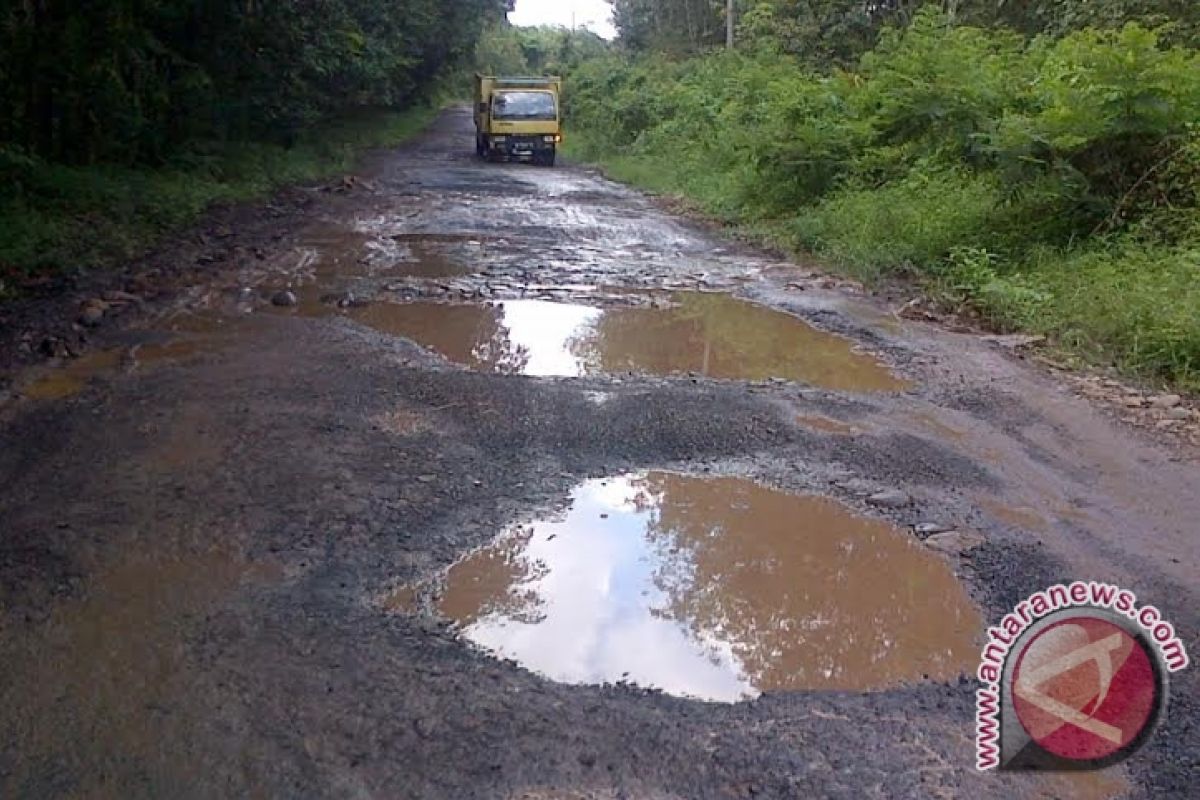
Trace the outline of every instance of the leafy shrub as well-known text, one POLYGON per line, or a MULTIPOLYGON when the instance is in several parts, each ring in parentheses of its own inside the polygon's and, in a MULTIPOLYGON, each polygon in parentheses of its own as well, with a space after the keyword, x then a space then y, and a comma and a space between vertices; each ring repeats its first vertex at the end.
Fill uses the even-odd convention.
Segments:
MULTIPOLYGON (((1099 359, 1182 382, 1198 380, 1200 282, 1196 264, 1200 228, 1200 54, 1186 47, 1163 45, 1165 33, 1134 23, 1027 40, 1010 30, 964 26, 926 7, 906 26, 885 30, 854 71, 813 72, 763 33, 763 44, 740 54, 721 53, 684 60, 611 58, 583 64, 568 84, 569 118, 577 152, 615 165, 618 176, 687 195, 728 220, 777 233, 868 278, 903 269, 924 277, 938 294, 955 304, 968 304, 998 328, 1040 330, 1099 359)), ((757 31, 770 15, 750 18, 757 31)))
POLYGON ((997 244, 990 226, 1002 199, 999 187, 991 177, 968 175, 959 170, 915 170, 903 179, 876 189, 857 189, 835 193, 814 209, 800 215, 793 226, 799 243, 828 255, 854 269, 860 276, 873 277, 904 266, 927 271, 937 268, 956 246, 988 247, 997 244))

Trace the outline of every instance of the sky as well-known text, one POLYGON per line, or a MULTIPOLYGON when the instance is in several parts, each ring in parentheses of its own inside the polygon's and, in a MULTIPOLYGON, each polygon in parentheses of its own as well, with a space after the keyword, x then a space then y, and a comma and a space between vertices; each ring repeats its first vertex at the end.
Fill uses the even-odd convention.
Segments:
POLYGON ((559 25, 570 27, 574 15, 574 22, 579 27, 585 27, 606 38, 615 38, 615 32, 611 20, 611 6, 604 0, 516 0, 516 10, 508 17, 512 23, 519 26, 548 25, 559 25))

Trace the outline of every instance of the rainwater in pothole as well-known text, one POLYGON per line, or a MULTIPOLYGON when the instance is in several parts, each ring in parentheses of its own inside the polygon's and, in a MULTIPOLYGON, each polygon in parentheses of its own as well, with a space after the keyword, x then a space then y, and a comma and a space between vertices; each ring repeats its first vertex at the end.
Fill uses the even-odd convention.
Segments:
POLYGON ((636 373, 662 375, 695 374, 719 379, 762 380, 777 378, 802 382, 834 390, 868 392, 902 391, 909 385, 875 358, 859 349, 847 338, 815 329, 794 316, 721 294, 679 293, 668 308, 621 307, 611 308, 536 300, 515 300, 473 305, 426 302, 372 304, 351 314, 356 320, 386 333, 408 338, 474 370, 491 373, 570 377, 603 373, 636 373))
POLYGON ((35 368, 21 386, 20 393, 28 399, 45 401, 62 400, 79 394, 95 379, 121 372, 130 372, 162 363, 178 363, 200 356, 216 352, 232 343, 233 338, 230 334, 245 327, 217 316, 189 316, 179 321, 165 324, 155 333, 156 338, 140 344, 95 350, 62 364, 35 368))
POLYGON ((295 277, 322 285, 326 292, 338 279, 391 278, 440 278, 466 275, 472 272, 470 264, 479 260, 485 242, 467 237, 444 237, 422 234, 388 236, 366 229, 350 228, 326 223, 313 226, 301 236, 296 249, 296 257, 305 268, 295 277))
POLYGON ((924 680, 950 680, 971 670, 982 618, 947 564, 886 522, 860 517, 832 499, 784 493, 743 479, 702 477, 650 471, 583 483, 574 490, 567 511, 504 531, 492 545, 468 555, 431 584, 403 587, 383 602, 389 611, 411 611, 425 598, 440 615, 454 621, 461 636, 488 651, 558 681, 583 685, 624 681, 682 696, 729 703, 768 691, 813 690, 878 690, 924 680))

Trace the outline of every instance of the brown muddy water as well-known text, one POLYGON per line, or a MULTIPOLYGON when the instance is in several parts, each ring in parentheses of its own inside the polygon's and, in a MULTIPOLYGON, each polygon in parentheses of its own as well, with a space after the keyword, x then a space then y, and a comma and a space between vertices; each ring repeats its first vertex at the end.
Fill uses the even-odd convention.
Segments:
POLYGON ((874 357, 858 350, 850 339, 817 330, 794 316, 720 294, 680 293, 669 308, 603 308, 538 300, 515 300, 476 305, 434 303, 374 304, 351 314, 356 320, 389 334, 409 338, 455 362, 488 373, 572 377, 603 373, 634 373, 664 375, 694 374, 720 379, 747 380, 786 379, 844 391, 875 392, 901 391, 909 387, 874 357))
POLYGON ((470 237, 449 237, 430 234, 416 234, 383 236, 366 225, 359 229, 330 224, 313 225, 299 238, 298 253, 309 255, 300 262, 311 268, 311 276, 323 283, 339 278, 394 277, 434 278, 466 275, 472 272, 470 264, 479 259, 485 244, 483 240, 470 237))
POLYGON ((159 340, 124 347, 95 350, 64 364, 39 367, 31 370, 20 386, 20 392, 26 399, 46 401, 65 399, 79 394, 94 380, 123 371, 130 372, 162 363, 176 363, 217 352, 235 342, 233 334, 246 331, 248 320, 227 318, 216 315, 184 315, 164 323, 153 335, 164 337, 159 340))
MULTIPOLYGON (((114 763, 160 764, 179 755, 179 750, 164 746, 163 728, 173 732, 168 741, 188 741, 198 720, 210 712, 195 688, 201 677, 187 657, 189 638, 197 626, 244 586, 277 582, 283 575, 275 566, 250 564, 235 553, 220 551, 164 554, 142 549, 113 564, 100 566, 85 582, 77 596, 54 605, 46 624, 30 636, 11 636, 0 626, 0 653, 7 683, 0 685, 0 699, 28 749, 26 756, 36 763, 60 758, 62 737, 70 735, 95 744, 93 750, 78 755, 92 769, 98 784, 79 787, 70 796, 87 797, 129 796, 104 790, 105 772, 114 763)), ((203 768, 185 757, 181 769, 203 768)))
MULTIPOLYGON (((371 302, 379 287, 359 283, 384 276, 423 279, 464 276, 489 242, 481 239, 423 234, 387 236, 320 223, 306 232, 284 263, 266 267, 281 270, 258 287, 260 313, 317 318, 343 315, 381 332, 410 339, 456 363, 484 373, 560 377, 608 374, 693 375, 732 380, 786 379, 839 391, 890 392, 907 390, 910 385, 848 338, 816 329, 795 316, 719 293, 677 292, 664 305, 607 307, 539 299, 519 299, 473 304, 432 302, 371 302), (276 306, 263 302, 287 290, 295 296, 291 305, 276 306)), ((58 400, 78 394, 96 377, 161 361, 177 362, 229 345, 257 316, 243 300, 235 313, 204 311, 174 319, 146 333, 162 341, 89 354, 60 368, 39 371, 26 382, 22 394, 33 400, 58 400)), ((586 297, 598 290, 596 286, 550 287, 586 297)))
MULTIPOLYGON (((430 593, 440 614, 456 622, 462 636, 486 650, 558 681, 580 684, 626 681, 683 696, 729 703, 771 690, 876 690, 923 680, 948 680, 970 671, 977 656, 976 633, 983 628, 980 615, 946 564, 887 523, 856 516, 832 499, 783 493, 737 478, 704 478, 665 472, 649 472, 586 482, 575 489, 567 512, 504 532, 494 544, 461 560, 430 593)), ((410 585, 384 602, 389 611, 413 607, 421 593, 410 585)))

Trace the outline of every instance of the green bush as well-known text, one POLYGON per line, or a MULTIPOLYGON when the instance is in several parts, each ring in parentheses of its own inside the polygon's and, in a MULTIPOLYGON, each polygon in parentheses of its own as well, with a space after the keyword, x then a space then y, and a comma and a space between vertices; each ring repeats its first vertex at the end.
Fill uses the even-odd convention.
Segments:
POLYGON ((17 283, 22 275, 43 270, 83 270, 104 267, 138 254, 164 234, 192 221, 213 203, 246 200, 286 184, 313 180, 347 169, 355 155, 365 148, 398 143, 422 128, 432 116, 432 108, 422 107, 407 113, 383 113, 363 116, 318 128, 293 148, 255 143, 196 145, 170 169, 100 166, 83 167, 49 164, 31 159, 8 159, 0 150, 0 170, 20 170, 20 180, 9 183, 0 192, 0 278, 8 285, 17 283))
POLYGON ((1027 273, 1042 283, 1054 298, 1046 315, 1035 321, 1036 329, 1100 361, 1200 390, 1200 243, 1174 247, 1149 247, 1125 240, 1110 246, 1098 246, 1066 252, 1045 250, 1023 266, 1027 273))
POLYGON ((997 237, 991 229, 1003 196, 995 180, 988 176, 971 175, 959 170, 915 170, 905 178, 876 189, 855 189, 836 193, 795 219, 794 228, 799 244, 825 254, 851 268, 858 276, 872 278, 897 268, 912 267, 926 271, 937 268, 953 249, 960 246, 995 247, 997 237))
POLYGON ((770 41, 741 53, 719 53, 675 62, 660 56, 635 59, 612 57, 584 63, 568 85, 572 151, 607 164, 619 178, 686 195, 714 214, 757 231, 769 231, 869 279, 900 270, 916 275, 954 305, 968 304, 997 328, 1040 330, 1094 357, 1168 379, 1195 381, 1198 292, 1195 259, 1200 237, 1200 54, 1183 46, 1164 46, 1164 33, 1132 23, 1119 27, 1075 30, 1059 38, 1025 39, 1011 30, 965 26, 925 8, 906 26, 887 29, 854 70, 818 74, 770 41))

